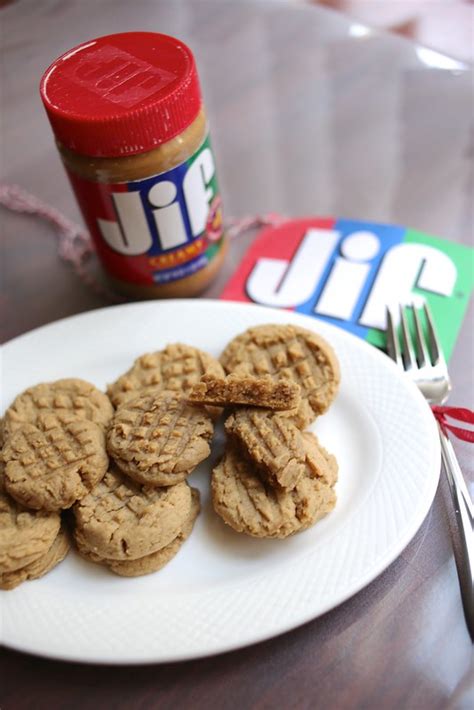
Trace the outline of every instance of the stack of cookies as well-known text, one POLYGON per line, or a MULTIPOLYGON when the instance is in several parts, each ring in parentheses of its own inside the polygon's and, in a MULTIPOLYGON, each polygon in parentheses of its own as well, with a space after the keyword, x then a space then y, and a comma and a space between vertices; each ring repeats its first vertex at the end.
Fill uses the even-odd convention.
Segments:
POLYGON ((78 379, 61 380, 32 387, 17 397, 6 413, 3 427, 5 438, 1 459, 4 471, 0 471, 0 587, 9 590, 25 580, 40 577, 66 556, 69 546, 68 537, 61 521, 61 511, 72 509, 69 519, 77 549, 84 559, 102 564, 121 576, 137 576, 158 570, 175 555, 191 532, 200 507, 198 491, 189 486, 186 479, 195 467, 209 455, 215 420, 222 410, 215 408, 197 408, 185 402, 185 395, 203 375, 224 375, 222 365, 208 354, 188 345, 172 344, 161 351, 139 357, 130 369, 103 393, 90 384, 78 379))
POLYGON ((107 396, 89 383, 76 379, 66 379, 51 383, 38 385, 28 389, 17 397, 6 412, 3 422, 2 470, 0 474, 0 588, 11 589, 27 579, 36 579, 50 570, 66 556, 69 548, 68 536, 61 520, 61 511, 68 508, 87 495, 102 478, 107 470, 108 460, 105 445, 105 431, 112 417, 113 409, 107 396))
POLYGON ((203 375, 224 375, 220 363, 202 350, 181 344, 173 344, 160 351, 141 356, 125 374, 108 387, 108 395, 116 410, 107 432, 107 450, 111 460, 109 471, 97 486, 73 508, 75 522, 74 537, 78 551, 86 559, 106 566, 120 576, 138 576, 159 570, 176 554, 191 532, 200 508, 199 491, 189 486, 186 479, 200 462, 209 456, 214 427, 214 420, 221 410, 198 408, 187 403, 186 394, 203 375))
POLYGON ((75 524, 74 537, 78 551, 84 559, 106 566, 117 575, 132 577, 152 573, 163 567, 178 551, 191 532, 199 510, 199 493, 185 482, 162 488, 153 488, 149 486, 139 486, 116 470, 108 471, 98 486, 74 507, 75 524))
POLYGON ((336 460, 320 444, 315 435, 303 430, 318 416, 327 411, 338 389, 340 377, 338 362, 332 349, 326 341, 309 331, 289 325, 265 325, 249 329, 230 342, 221 356, 221 362, 228 374, 224 380, 207 376, 191 391, 190 401, 231 406, 233 410, 225 421, 228 443, 223 458, 213 471, 211 484, 214 509, 233 530, 257 537, 283 538, 311 526, 334 507, 336 498, 334 490, 338 469, 336 460))

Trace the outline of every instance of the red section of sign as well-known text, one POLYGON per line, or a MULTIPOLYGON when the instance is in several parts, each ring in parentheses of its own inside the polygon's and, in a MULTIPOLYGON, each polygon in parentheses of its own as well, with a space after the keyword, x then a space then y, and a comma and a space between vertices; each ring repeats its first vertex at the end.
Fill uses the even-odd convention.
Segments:
POLYGON ((307 229, 313 227, 331 229, 335 223, 335 218, 309 218, 289 221, 276 227, 269 227, 262 230, 244 256, 238 267, 221 294, 220 298, 226 300, 251 302, 246 293, 246 283, 258 260, 263 257, 268 258, 283 259, 290 262, 304 236, 307 229))

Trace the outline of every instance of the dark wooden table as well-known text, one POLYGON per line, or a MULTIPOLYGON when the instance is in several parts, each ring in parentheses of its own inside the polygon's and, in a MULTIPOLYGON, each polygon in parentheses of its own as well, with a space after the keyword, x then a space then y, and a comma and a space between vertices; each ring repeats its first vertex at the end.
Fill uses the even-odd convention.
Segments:
MULTIPOLYGON (((472 70, 395 37, 369 33, 334 13, 290 3, 189 0, 100 0, 19 0, 2 8, 4 65, 3 122, 4 181, 23 186, 79 222, 79 214, 59 163, 38 95, 38 80, 45 67, 63 51, 94 36, 133 29, 157 30, 180 36, 195 49, 209 111, 227 215, 237 216, 275 211, 289 215, 324 214, 404 224, 457 241, 472 242, 472 70)), ((443 478, 433 506, 419 532, 398 559, 372 584, 341 606, 298 629, 265 643, 213 658, 159 666, 114 668, 60 663, 5 650, 1 659, 1 710, 76 708, 413 708, 465 708, 474 706, 473 650, 463 619, 453 548, 452 507, 443 478)), ((2 212, 2 336, 5 340, 55 319, 106 305, 106 300, 93 294, 57 257, 54 237, 49 227, 29 217, 2 212)), ((472 309, 451 361, 454 388, 452 402, 472 406, 472 309)), ((206 296, 217 296, 252 234, 234 242, 226 268, 206 296)), ((467 479, 473 481, 472 455, 467 444, 454 443, 467 479)))

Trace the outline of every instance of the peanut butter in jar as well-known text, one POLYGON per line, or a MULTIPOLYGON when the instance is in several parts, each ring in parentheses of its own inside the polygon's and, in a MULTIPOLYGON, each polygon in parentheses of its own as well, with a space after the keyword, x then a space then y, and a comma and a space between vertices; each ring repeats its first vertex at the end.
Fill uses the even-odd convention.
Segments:
POLYGON ((119 293, 136 298, 184 297, 196 295, 203 291, 216 275, 224 258, 226 246, 215 166, 195 62, 191 50, 182 42, 166 35, 143 32, 134 32, 106 36, 80 45, 56 60, 45 73, 41 82, 41 96, 56 138, 58 148, 83 215, 108 278, 119 293))

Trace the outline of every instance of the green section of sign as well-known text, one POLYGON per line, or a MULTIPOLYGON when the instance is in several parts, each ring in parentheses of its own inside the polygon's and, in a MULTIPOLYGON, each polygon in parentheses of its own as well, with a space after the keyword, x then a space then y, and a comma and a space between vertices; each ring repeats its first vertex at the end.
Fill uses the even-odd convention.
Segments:
MULTIPOLYGON (((453 351, 457 336, 462 324, 472 290, 474 286, 474 250, 470 247, 456 243, 436 238, 414 230, 407 230, 403 242, 425 244, 435 248, 446 254, 453 262, 457 271, 457 276, 453 291, 450 297, 423 290, 415 287, 412 292, 422 295, 429 305, 432 312, 445 357, 449 359, 453 351)), ((376 346, 384 349, 386 344, 385 333, 371 328, 366 337, 367 341, 376 346)), ((409 325, 413 328, 411 321, 409 325)))
POLYGON ((384 350, 386 345, 386 340, 385 333, 375 329, 369 329, 365 339, 368 342, 375 346, 384 350))

